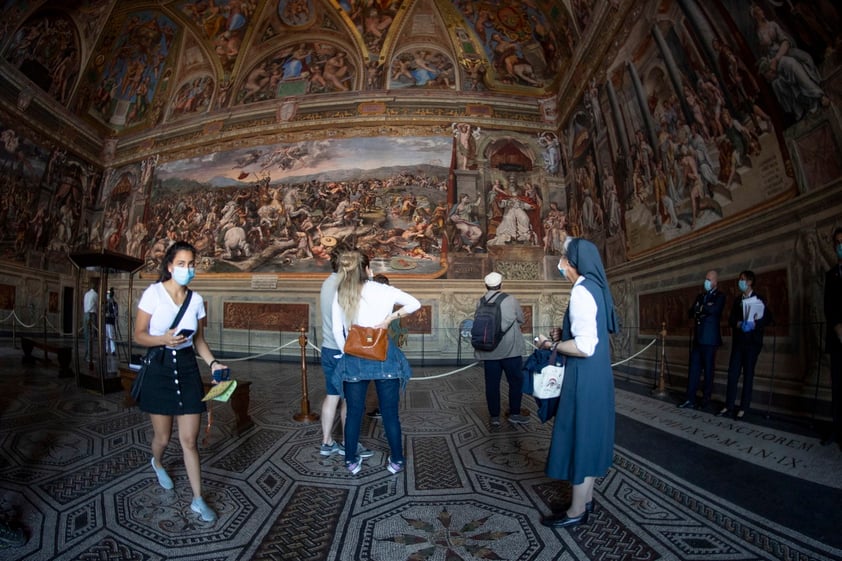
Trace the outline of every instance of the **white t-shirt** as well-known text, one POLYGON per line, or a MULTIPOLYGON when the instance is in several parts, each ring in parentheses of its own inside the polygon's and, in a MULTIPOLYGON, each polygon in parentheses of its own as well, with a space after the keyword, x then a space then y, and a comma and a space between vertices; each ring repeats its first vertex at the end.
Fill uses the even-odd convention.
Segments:
MULTIPOLYGON (((407 314, 417 311, 421 306, 420 301, 411 295, 395 287, 368 280, 363 286, 357 316, 352 323, 367 327, 371 327, 383 322, 388 315, 392 313, 396 304, 401 305, 407 314)), ((343 312, 339 304, 337 295, 333 298, 332 311, 332 327, 335 341, 338 349, 343 349, 345 342, 345 333, 350 326, 345 321, 343 312)))
POLYGON ((593 356, 598 341, 597 320, 596 322, 597 306, 592 295, 581 283, 585 280, 585 276, 580 276, 572 288, 570 296, 569 307, 571 326, 571 331, 576 347, 587 356, 593 356))
POLYGON ((337 273, 331 273, 323 283, 320 290, 320 305, 322 325, 322 346, 327 348, 336 349, 336 343, 334 339, 332 327, 332 303, 336 296, 336 292, 338 281, 338 277, 337 273))
MULTIPOLYGON (((150 315, 149 334, 153 336, 163 335, 170 327, 180 308, 172 299, 162 283, 156 282, 145 289, 137 307, 150 315)), ((182 318, 176 328, 176 332, 182 329, 191 329, 195 331, 198 326, 198 321, 206 316, 203 297, 194 291, 190 302, 182 318)), ((175 348, 186 348, 192 346, 192 334, 183 344, 175 348)))
POLYGON ((91 288, 85 293, 83 301, 83 308, 85 313, 95 313, 97 310, 98 298, 98 294, 95 289, 91 288))

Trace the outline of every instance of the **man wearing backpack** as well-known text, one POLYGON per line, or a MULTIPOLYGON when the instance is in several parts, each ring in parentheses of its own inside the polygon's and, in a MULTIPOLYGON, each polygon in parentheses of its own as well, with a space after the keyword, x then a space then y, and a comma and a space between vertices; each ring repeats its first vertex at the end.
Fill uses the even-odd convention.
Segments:
POLYGON ((484 281, 487 291, 478 304, 472 331, 472 343, 475 348, 475 359, 484 361, 485 391, 491 426, 495 427, 500 425, 500 386, 502 373, 505 372, 509 388, 509 422, 516 424, 524 424, 528 422, 528 417, 521 415, 522 383, 522 357, 524 350, 524 342, 520 327, 525 321, 523 311, 516 298, 501 291, 503 276, 496 271, 485 276, 484 281), (480 326, 487 326, 492 321, 497 321, 496 331, 484 329, 493 333, 484 340, 477 331, 480 326), (496 320, 490 320, 495 310, 490 309, 488 305, 494 305, 499 311, 496 315, 496 320))

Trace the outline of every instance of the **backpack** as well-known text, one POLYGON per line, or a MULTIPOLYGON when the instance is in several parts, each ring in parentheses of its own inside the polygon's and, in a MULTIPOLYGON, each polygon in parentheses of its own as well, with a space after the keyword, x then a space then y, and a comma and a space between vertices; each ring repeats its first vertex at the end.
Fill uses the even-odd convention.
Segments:
POLYGON ((495 349, 506 332, 510 329, 511 325, 505 330, 502 329, 502 320, 501 303, 509 295, 499 292, 486 300, 486 297, 482 297, 476 310, 471 330, 471 344, 478 351, 491 351, 495 349))

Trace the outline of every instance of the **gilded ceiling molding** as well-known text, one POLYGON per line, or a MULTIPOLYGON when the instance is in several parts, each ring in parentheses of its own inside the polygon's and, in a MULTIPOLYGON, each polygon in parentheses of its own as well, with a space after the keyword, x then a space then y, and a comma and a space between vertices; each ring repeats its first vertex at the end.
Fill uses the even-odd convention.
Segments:
POLYGON ((278 102, 260 104, 260 111, 253 107, 230 112, 224 117, 218 113, 209 114, 203 119, 166 124, 121 138, 111 165, 122 165, 140 160, 154 152, 161 152, 167 160, 191 151, 194 144, 206 151, 211 147, 226 146, 243 136, 242 146, 257 145, 256 136, 271 135, 274 142, 299 140, 305 138, 323 138, 344 137, 351 131, 376 130, 385 126, 400 135, 409 127, 418 126, 430 128, 445 127, 455 120, 466 120, 486 128, 500 129, 531 133, 552 130, 534 100, 474 95, 445 100, 422 95, 396 97, 376 94, 365 96, 350 93, 312 101, 298 96, 278 102), (278 113, 283 105, 296 101, 295 115, 287 121, 279 119, 278 113), (367 109, 376 106, 382 109, 373 115, 367 109))

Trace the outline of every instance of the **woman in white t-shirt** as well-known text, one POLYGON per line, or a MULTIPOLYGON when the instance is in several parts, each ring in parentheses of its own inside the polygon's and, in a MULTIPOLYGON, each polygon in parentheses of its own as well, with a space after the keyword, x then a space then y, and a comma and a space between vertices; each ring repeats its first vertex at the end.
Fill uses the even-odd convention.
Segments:
MULTIPOLYGON (((334 374, 343 380, 342 387, 347 406, 345 433, 346 468, 355 476, 362 468, 362 457, 348 452, 357 450, 369 381, 374 380, 385 433, 391 453, 387 461, 387 469, 395 475, 404 469, 405 460, 403 452, 401 428, 398 414, 399 394, 412 373, 403 352, 390 339, 386 361, 371 360, 343 354, 339 360, 334 374)), ((347 332, 352 324, 387 329, 391 321, 410 314, 420 309, 421 304, 415 297, 392 286, 373 281, 368 257, 356 250, 340 254, 338 268, 338 289, 332 305, 332 325, 334 337, 339 349, 344 349, 347 332), (397 311, 393 311, 396 305, 401 306, 397 311)))
POLYGON ((214 372, 225 369, 225 365, 216 360, 204 337, 201 319, 205 317, 204 299, 198 294, 188 290, 187 286, 195 275, 196 249, 190 244, 179 240, 169 247, 163 260, 159 280, 144 291, 139 302, 134 331, 134 340, 140 345, 148 347, 146 368, 137 402, 140 409, 149 414, 154 431, 151 463, 160 484, 164 489, 173 489, 173 483, 160 461, 171 438, 173 418, 177 418, 179 437, 186 470, 193 494, 191 509, 208 522, 216 521, 216 513, 205 502, 202 497, 200 464, 197 444, 200 427, 201 414, 207 409, 203 401, 204 389, 196 355, 202 358, 214 372), (183 303, 190 298, 183 316, 175 327, 171 327, 183 303))

